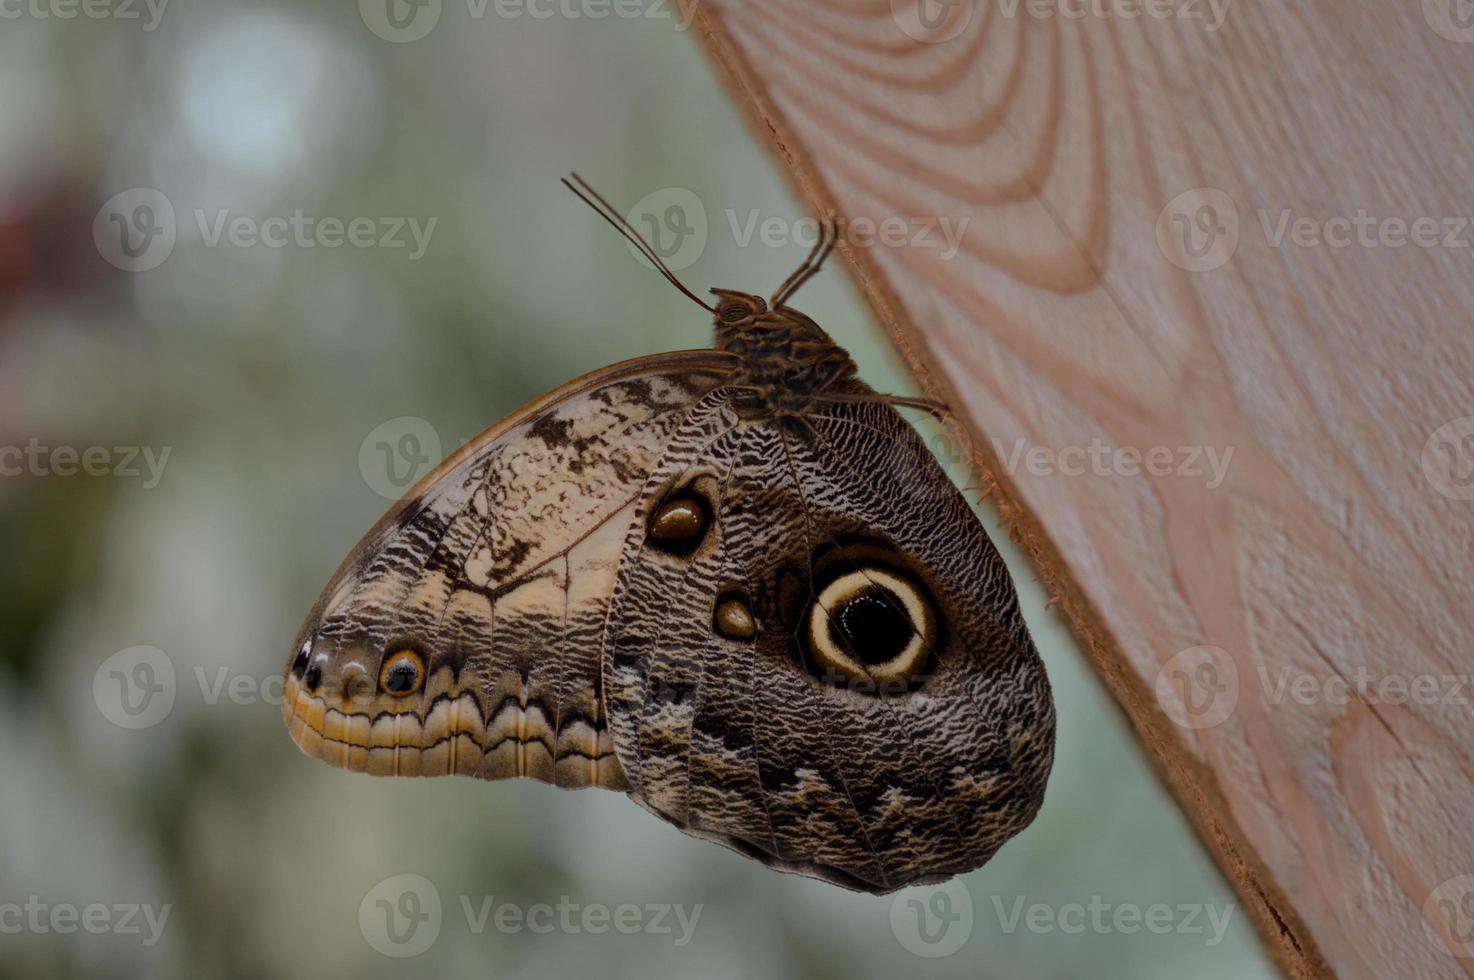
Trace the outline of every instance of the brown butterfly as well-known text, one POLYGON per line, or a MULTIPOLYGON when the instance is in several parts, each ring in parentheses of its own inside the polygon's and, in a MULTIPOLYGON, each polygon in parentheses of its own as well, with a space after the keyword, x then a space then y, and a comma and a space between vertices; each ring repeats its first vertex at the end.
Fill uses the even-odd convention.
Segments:
POLYGON ((878 394, 858 379, 852 358, 788 300, 822 265, 838 238, 832 228, 772 298, 719 288, 711 305, 687 289, 612 206, 575 175, 570 187, 627 237, 679 290, 714 314, 715 348, 642 357, 583 376, 513 413, 443 461, 382 518, 343 562, 306 618, 286 668, 284 719, 303 752, 348 769, 382 775, 530 776, 563 787, 618 789, 688 833, 720 842, 767 865, 877 894, 975 869, 1036 816, 1052 761, 1055 721, 1050 689, 1003 564, 971 508, 894 405, 935 408, 933 403, 878 394))

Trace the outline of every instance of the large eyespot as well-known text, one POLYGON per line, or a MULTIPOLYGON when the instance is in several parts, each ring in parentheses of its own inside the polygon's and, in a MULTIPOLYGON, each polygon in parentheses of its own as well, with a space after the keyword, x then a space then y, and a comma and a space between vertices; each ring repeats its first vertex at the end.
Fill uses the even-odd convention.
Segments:
POLYGON ((420 654, 413 650, 406 649, 394 653, 385 658, 380 671, 379 682, 382 690, 394 697, 406 697, 418 691, 424 682, 425 674, 424 661, 420 654))
POLYGON ((688 555, 699 546, 711 522, 711 509, 705 498, 693 490, 683 489, 671 493, 652 512, 648 525, 648 539, 655 548, 677 555, 688 555))
POLYGON ((857 682, 862 687, 891 691, 907 690, 930 660, 938 638, 938 618, 931 599, 919 583, 885 566, 868 563, 850 566, 825 584, 811 602, 803 627, 804 644, 812 658, 811 668, 823 679, 857 682))

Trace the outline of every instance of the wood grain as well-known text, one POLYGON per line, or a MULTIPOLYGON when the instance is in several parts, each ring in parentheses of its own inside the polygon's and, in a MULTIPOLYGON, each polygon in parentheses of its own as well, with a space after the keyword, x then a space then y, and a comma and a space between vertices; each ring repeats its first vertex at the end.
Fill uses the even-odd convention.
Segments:
POLYGON ((1174 18, 1102 16, 1103 0, 1060 5, 956 0, 949 40, 916 28, 914 0, 701 0, 695 24, 733 90, 814 209, 850 218, 967 221, 957 255, 933 244, 846 244, 845 252, 871 301, 926 385, 951 404, 1003 506, 1152 755, 1291 975, 1474 977, 1474 868, 1474 693, 1459 680, 1474 672, 1474 501, 1464 498, 1474 466, 1474 416, 1474 230, 1474 49, 1459 0, 1403 2, 1168 3, 1174 18), (1092 445, 1159 454, 1152 474, 1123 457, 1090 462, 1092 445), (1232 456, 1221 484, 1186 457, 1207 448, 1232 456))

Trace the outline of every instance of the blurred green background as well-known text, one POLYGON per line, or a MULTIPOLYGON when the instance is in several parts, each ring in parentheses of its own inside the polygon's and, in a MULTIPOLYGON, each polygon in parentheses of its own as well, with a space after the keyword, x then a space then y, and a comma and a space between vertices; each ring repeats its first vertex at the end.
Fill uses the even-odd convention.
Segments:
MULTIPOLYGON (((334 567, 386 506, 397 480, 557 383, 621 358, 708 343, 708 318, 637 263, 609 229, 556 182, 576 168, 623 208, 654 193, 645 212, 682 244, 688 282, 769 291, 804 255, 803 243, 739 242, 750 215, 790 222, 804 213, 727 101, 694 38, 664 4, 640 3, 637 17, 534 14, 546 8, 469 4, 204 2, 71 8, 62 0, 27 0, 0 23, 0 447, 107 447, 107 475, 72 474, 56 453, 0 477, 0 973, 9 976, 651 976, 1248 977, 1273 975, 1243 910, 1201 848, 1020 557, 1001 539, 1055 687, 1059 716, 1057 763, 1039 821, 958 887, 874 899, 774 871, 674 830, 614 793, 565 793, 531 781, 373 780, 306 759, 285 735, 273 685, 299 621, 334 567), (255 223, 300 211, 308 218, 370 219, 376 238, 400 218, 435 222, 422 256, 407 248, 210 241, 221 214, 255 223), (562 903, 579 909, 677 903, 696 924, 626 933, 500 927, 480 910, 562 903), (422 875, 442 901, 438 937, 417 959, 386 957, 369 938, 386 878, 422 875), (127 682, 172 686, 172 701, 143 727, 119 705, 127 682), (53 929, 56 907, 99 905, 97 931, 53 929), (155 943, 142 912, 124 929, 127 905, 170 910, 155 943), (1170 929, 1150 931, 1131 915, 1169 905, 1170 929)), ((880 390, 914 391, 839 263, 803 291, 799 305, 825 325, 880 390)))

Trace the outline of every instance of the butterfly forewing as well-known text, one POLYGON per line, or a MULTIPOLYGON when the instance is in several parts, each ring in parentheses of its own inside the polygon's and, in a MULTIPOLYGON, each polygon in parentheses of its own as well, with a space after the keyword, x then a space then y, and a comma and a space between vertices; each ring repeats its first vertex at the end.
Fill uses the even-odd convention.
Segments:
POLYGON ((710 351, 629 361, 569 385, 492 428, 443 463, 385 516, 341 566, 305 622, 287 673, 284 712, 293 736, 304 751, 338 765, 378 774, 423 775, 459 773, 491 778, 526 774, 562 785, 624 786, 605 728, 598 664, 605 617, 628 524, 651 471, 693 403, 723 382, 729 359, 710 351))

